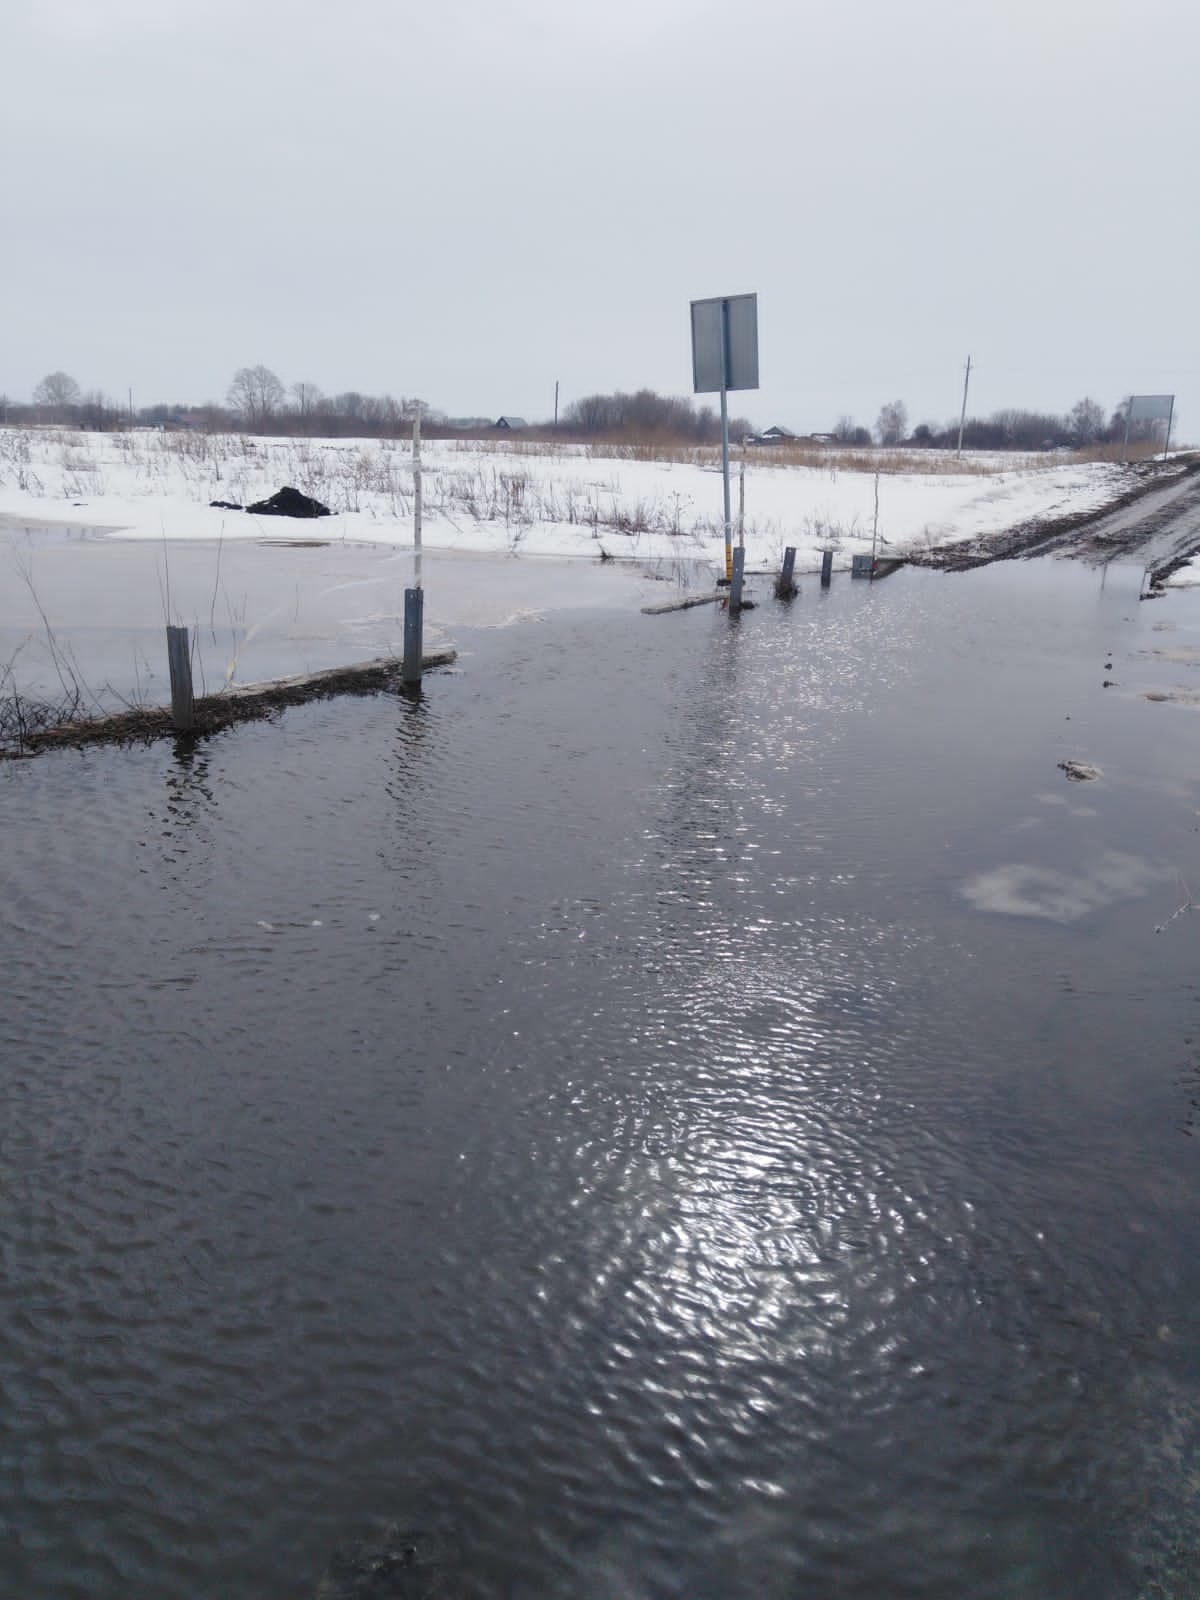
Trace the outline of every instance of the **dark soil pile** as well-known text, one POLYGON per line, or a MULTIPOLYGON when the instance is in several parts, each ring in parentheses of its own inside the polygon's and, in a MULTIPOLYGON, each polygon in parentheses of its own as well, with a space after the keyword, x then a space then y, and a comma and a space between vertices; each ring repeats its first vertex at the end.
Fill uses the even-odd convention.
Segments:
POLYGON ((270 497, 246 506, 223 500, 210 501, 210 507, 229 510, 245 510, 253 514, 267 516, 282 516, 296 518, 314 518, 332 515, 329 507, 291 486, 285 486, 270 497))

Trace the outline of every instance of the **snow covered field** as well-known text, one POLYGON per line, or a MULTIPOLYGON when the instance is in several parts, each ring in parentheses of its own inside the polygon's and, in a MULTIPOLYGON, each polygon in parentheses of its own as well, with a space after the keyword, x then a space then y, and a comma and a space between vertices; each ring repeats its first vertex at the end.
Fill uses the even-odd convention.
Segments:
MULTIPOLYGON (((99 434, 53 429, 0 429, 0 518, 106 529, 122 539, 205 541, 310 536, 342 543, 407 546, 412 540, 412 462, 408 441, 278 439, 144 430, 99 434), (263 498, 290 484, 328 504, 335 515, 314 524, 211 508, 212 499, 249 503, 263 498)), ((603 452, 599 447, 535 445, 518 440, 425 442, 423 450, 424 544, 428 550, 552 556, 720 560, 723 544, 720 463, 717 451, 681 452, 677 459, 630 459, 635 452, 603 452)), ((963 464, 928 453, 913 456, 914 471, 894 471, 894 454, 880 472, 845 469, 834 452, 819 466, 784 465, 762 450, 752 453, 745 471, 745 537, 748 569, 776 565, 786 544, 797 546, 800 571, 818 568, 822 547, 833 545, 837 566, 848 566, 852 553, 870 549, 876 520, 881 551, 903 553, 994 532, 1031 518, 1103 507, 1120 491, 1124 469, 1111 463, 1078 463, 1053 457, 973 457, 963 464)))

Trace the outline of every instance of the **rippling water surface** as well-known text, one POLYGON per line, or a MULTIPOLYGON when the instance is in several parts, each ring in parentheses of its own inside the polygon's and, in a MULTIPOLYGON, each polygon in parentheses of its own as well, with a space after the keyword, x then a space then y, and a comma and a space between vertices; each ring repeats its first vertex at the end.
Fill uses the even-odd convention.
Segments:
POLYGON ((423 700, 331 701, 197 745, 55 756, 0 769, 3 834, 0 1180, 0 1591, 16 1596, 309 1597, 336 1547, 396 1522, 434 1555, 426 1577, 461 1596, 1180 1596, 1200 1591, 1195 1122, 1200 1080, 1198 922, 1180 907, 1200 864, 1195 711, 1136 697, 1169 671, 1155 650, 1196 640, 1188 599, 1138 607, 1136 577, 1037 565, 953 578, 912 573, 746 614, 578 615, 465 637, 457 669, 428 678, 423 700), (1069 784, 1055 764, 1072 755, 1101 767, 1096 783, 1069 784))

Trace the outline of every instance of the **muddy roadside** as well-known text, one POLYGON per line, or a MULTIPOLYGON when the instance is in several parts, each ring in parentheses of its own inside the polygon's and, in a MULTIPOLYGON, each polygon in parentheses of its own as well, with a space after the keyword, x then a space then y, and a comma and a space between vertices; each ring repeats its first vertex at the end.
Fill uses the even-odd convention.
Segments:
MULTIPOLYGON (((17 695, 0 700, 0 761, 17 760, 51 749, 82 749, 89 746, 149 743, 161 738, 192 739, 217 733, 243 723, 268 719, 290 707, 339 696, 369 696, 389 691, 400 692, 402 663, 398 658, 380 658, 356 664, 258 684, 234 687, 219 694, 197 698, 193 704, 192 727, 185 734, 177 728, 170 707, 129 707, 117 713, 55 718, 55 708, 23 703, 17 695)), ((451 665, 458 656, 453 648, 424 653, 422 671, 451 665)))
POLYGON ((1147 566, 1149 592, 1157 592, 1168 575, 1200 550, 1200 453, 1175 456, 1168 461, 1130 464, 1126 489, 1102 511, 1088 510, 1028 521, 1001 531, 933 549, 910 552, 910 564, 952 572, 966 571, 997 561, 1055 555, 1099 563, 1141 556, 1147 566))

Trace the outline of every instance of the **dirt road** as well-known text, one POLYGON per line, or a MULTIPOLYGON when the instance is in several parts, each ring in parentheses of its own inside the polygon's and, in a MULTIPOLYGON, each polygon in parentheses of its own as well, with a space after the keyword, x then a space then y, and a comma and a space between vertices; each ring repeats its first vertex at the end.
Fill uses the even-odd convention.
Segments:
POLYGON ((1116 502, 1102 512, 1083 512, 1023 523, 1003 531, 936 549, 912 553, 911 563, 951 571, 967 570, 999 560, 1055 555, 1101 563, 1124 557, 1140 557, 1147 568, 1151 593, 1178 566, 1200 550, 1200 455, 1176 456, 1166 463, 1140 463, 1129 468, 1129 486, 1116 502))

